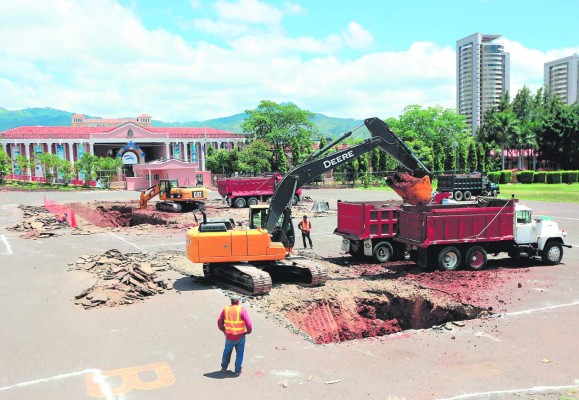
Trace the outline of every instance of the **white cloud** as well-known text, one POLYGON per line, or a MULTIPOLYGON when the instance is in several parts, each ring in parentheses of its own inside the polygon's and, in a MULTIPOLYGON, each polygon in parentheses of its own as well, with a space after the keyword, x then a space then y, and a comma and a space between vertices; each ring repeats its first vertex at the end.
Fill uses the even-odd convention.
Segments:
POLYGON ((233 2, 219 0, 215 2, 214 6, 220 19, 245 22, 255 24, 257 23, 269 25, 279 25, 283 15, 282 11, 263 2, 256 0, 240 0, 233 2))
MULTIPOLYGON (((417 41, 404 51, 369 53, 346 60, 340 57, 345 46, 360 48, 372 44, 373 35, 354 21, 321 39, 306 36, 292 37, 284 33, 280 26, 267 25, 266 12, 275 12, 272 21, 281 21, 285 12, 304 13, 298 6, 286 3, 283 9, 274 9, 255 0, 242 0, 234 3, 221 1, 217 20, 196 21, 206 30, 230 32, 229 40, 221 46, 206 41, 188 42, 180 36, 162 29, 148 30, 132 9, 123 8, 113 0, 54 0, 47 9, 43 0, 21 2, 0 2, 0 14, 4 17, 0 29, 0 107, 11 109, 46 106, 103 117, 135 116, 145 112, 157 119, 169 121, 199 120, 226 116, 255 108, 261 100, 290 101, 305 109, 339 117, 356 118, 397 116, 408 104, 455 106, 455 48, 417 41), (244 13, 241 5, 251 9, 253 13, 244 13)), ((543 62, 579 52, 579 48, 541 52, 502 38, 507 51, 511 52, 511 87, 541 85, 543 62)))

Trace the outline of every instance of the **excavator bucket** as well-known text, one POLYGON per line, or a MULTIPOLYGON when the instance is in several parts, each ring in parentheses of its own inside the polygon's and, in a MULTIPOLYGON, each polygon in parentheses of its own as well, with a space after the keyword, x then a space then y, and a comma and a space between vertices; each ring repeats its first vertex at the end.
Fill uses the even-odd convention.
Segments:
POLYGON ((405 173, 394 173, 386 178, 387 183, 397 194, 401 196, 405 203, 413 205, 425 205, 430 203, 432 199, 432 193, 433 189, 430 180, 429 176, 425 176, 422 178, 417 178, 405 173))

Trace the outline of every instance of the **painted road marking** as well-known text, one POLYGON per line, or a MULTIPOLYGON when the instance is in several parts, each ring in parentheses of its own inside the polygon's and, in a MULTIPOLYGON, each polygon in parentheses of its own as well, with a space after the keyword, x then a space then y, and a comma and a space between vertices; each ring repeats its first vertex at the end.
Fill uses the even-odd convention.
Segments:
POLYGON ((575 302, 564 304, 533 309, 508 313, 501 314, 500 317, 506 317, 523 315, 527 315, 536 312, 550 310, 564 307, 575 306, 579 305, 579 301, 575 301, 575 302))
POLYGON ((6 252, 1 252, 0 255, 9 255, 13 254, 12 248, 11 247, 6 236, 4 235, 0 235, 0 241, 3 242, 6 248, 6 252))
POLYGON ((489 396, 495 395, 508 394, 532 394, 547 393, 558 392, 571 389, 577 388, 577 384, 573 385, 557 386, 537 386, 529 388, 509 390, 499 391, 493 391, 483 392, 464 394, 448 398, 441 398, 437 400, 454 400, 469 399, 490 398, 489 396))
POLYGON ((141 247, 149 247, 166 246, 170 246, 175 245, 184 246, 186 242, 184 241, 182 242, 169 243, 155 244, 145 245, 141 245, 141 247))
POLYGON ((54 376, 49 378, 45 378, 32 381, 23 382, 13 385, 4 387, 0 387, 0 392, 23 387, 64 379, 79 376, 85 376, 88 374, 96 378, 94 380, 99 387, 100 388, 100 392, 104 394, 104 398, 108 400, 114 400, 114 396, 113 396, 111 391, 104 379, 100 370, 96 369, 88 369, 86 370, 54 376))
POLYGON ((142 248, 136 245, 121 237, 111 232, 109 232, 109 234, 122 241, 123 241, 128 244, 145 253, 148 252, 142 248))
POLYGON ((128 393, 134 390, 154 390, 167 387, 173 385, 176 380, 172 370, 166 362, 152 364, 135 367, 99 372, 98 376, 91 372, 85 375, 85 383, 88 396, 94 398, 111 398, 128 393), (103 384, 106 378, 111 378, 109 377, 120 378, 121 382, 119 386, 113 387, 103 384), (143 381, 139 374, 146 372, 154 372, 156 379, 143 381), (103 392, 103 388, 106 388, 108 393, 103 392))

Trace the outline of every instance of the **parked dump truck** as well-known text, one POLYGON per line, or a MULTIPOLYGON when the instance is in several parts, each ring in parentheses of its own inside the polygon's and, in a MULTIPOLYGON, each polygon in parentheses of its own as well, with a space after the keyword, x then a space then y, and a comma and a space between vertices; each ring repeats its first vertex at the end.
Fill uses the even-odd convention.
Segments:
POLYGON ((333 234, 343 237, 341 250, 350 254, 355 258, 372 257, 379 263, 404 259, 405 246, 393 240, 397 232, 398 212, 400 208, 400 202, 388 204, 376 201, 360 202, 338 201, 337 205, 338 225, 333 234))
POLYGON ((397 233, 393 240, 411 247, 410 255, 412 260, 422 267, 437 267, 443 270, 455 270, 464 267, 473 270, 480 270, 486 267, 487 254, 507 253, 512 258, 540 256, 545 264, 552 265, 559 264, 563 256, 563 247, 572 247, 567 244, 565 231, 559 229, 558 225, 548 217, 532 217, 532 210, 514 199, 479 198, 476 203, 433 205, 421 207, 402 206, 398 212, 397 233))
POLYGON ((490 196, 495 197, 500 191, 499 185, 489 180, 487 174, 477 173, 471 173, 467 174, 441 174, 437 176, 438 185, 436 190, 439 192, 449 192, 453 194, 453 198, 458 201, 464 200, 468 201, 474 196, 490 196))
MULTIPOLYGON (((282 174, 273 174, 256 177, 236 177, 217 179, 217 186, 218 192, 230 207, 242 208, 256 205, 261 201, 268 201, 273 196, 276 185, 282 178, 282 174)), ((302 190, 298 189, 295 193, 291 200, 293 206, 300 202, 302 190)))

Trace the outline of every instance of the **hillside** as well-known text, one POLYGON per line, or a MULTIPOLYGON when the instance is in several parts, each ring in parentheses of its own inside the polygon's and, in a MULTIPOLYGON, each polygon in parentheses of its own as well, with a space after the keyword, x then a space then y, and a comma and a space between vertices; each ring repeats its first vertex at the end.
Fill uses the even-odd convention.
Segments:
MULTIPOLYGON (((64 111, 51 108, 31 108, 20 110, 8 110, 0 107, 0 132, 20 126, 71 126, 71 117, 75 112, 64 111)), ((194 121, 176 122, 170 123, 157 120, 153 120, 153 126, 162 127, 208 127, 241 133, 241 126, 246 116, 245 112, 231 116, 203 121, 194 121)), ((355 119, 329 117, 322 114, 316 114, 313 121, 316 125, 319 132, 327 137, 334 138, 363 122, 355 119)), ((367 130, 364 128, 359 131, 360 135, 367 136, 367 130)), ((88 118, 100 118, 96 117, 87 115, 88 118)))

